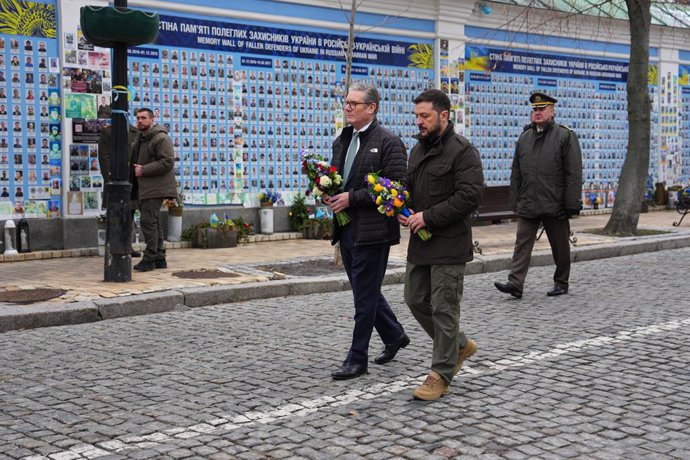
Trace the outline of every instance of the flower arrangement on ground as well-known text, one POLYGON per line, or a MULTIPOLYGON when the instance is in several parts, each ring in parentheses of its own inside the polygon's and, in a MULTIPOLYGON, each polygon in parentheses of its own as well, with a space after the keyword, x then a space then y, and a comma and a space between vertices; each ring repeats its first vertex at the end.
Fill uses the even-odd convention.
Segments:
MULTIPOLYGON (((395 181, 382 177, 375 173, 368 173, 366 178, 369 194, 377 206, 377 210, 388 217, 392 217, 398 214, 408 217, 413 214, 407 207, 407 203, 410 197, 409 192, 399 181, 395 181)), ((433 235, 424 227, 417 232, 417 236, 423 241, 429 240, 433 235)))
POLYGON ((249 236, 254 234, 253 224, 249 222, 245 222, 243 217, 240 216, 233 220, 233 222, 237 230, 238 241, 245 242, 249 242, 249 236))
MULTIPOLYGON (((307 194, 311 193, 316 197, 320 197, 325 194, 330 196, 338 193, 343 182, 341 175, 337 172, 337 168, 328 164, 320 155, 303 151, 301 154, 302 160, 302 170, 306 175, 309 181, 310 190, 307 194)), ((345 210, 335 214, 336 220, 341 227, 350 223, 351 219, 345 210)))
POLYGON ((280 199, 280 195, 274 191, 267 190, 260 193, 259 198, 261 206, 272 206, 280 199))
POLYGON ((183 211, 184 203, 184 195, 180 194, 178 197, 164 200, 162 205, 165 205, 168 210, 169 215, 177 216, 181 216, 183 211))
POLYGON ((231 219, 225 214, 223 220, 219 219, 216 213, 212 213, 209 220, 210 228, 212 228, 224 232, 236 230, 235 222, 231 219))
POLYGON ((587 199, 588 203, 594 207, 594 209, 598 209, 598 207, 602 202, 602 200, 598 193, 593 192, 588 194, 587 199))

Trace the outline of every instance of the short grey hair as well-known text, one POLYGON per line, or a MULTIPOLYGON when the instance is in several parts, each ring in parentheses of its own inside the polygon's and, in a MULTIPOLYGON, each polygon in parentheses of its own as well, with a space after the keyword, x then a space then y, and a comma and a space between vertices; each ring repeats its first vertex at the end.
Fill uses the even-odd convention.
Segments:
POLYGON ((364 82, 360 81, 356 81, 351 84, 348 91, 359 91, 364 93, 364 101, 368 104, 376 103, 376 108, 374 114, 375 114, 379 111, 381 97, 378 91, 374 85, 364 82))

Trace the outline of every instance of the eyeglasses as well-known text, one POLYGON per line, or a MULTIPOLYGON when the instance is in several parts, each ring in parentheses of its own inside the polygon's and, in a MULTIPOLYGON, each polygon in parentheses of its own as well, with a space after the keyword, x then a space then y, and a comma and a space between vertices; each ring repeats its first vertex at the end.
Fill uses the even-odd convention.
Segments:
POLYGON ((359 105, 367 105, 371 104, 367 102, 345 101, 345 102, 345 107, 348 108, 353 109, 357 107, 359 105))

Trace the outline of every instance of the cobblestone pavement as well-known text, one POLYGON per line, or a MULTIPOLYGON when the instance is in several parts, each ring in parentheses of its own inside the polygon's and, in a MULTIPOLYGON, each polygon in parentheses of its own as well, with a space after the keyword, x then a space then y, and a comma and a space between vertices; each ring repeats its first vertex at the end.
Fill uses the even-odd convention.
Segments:
MULTIPOLYGON (((402 302, 402 285, 386 286, 385 292, 413 341, 393 362, 380 367, 371 363, 368 375, 352 381, 333 382, 329 374, 345 356, 351 333, 351 293, 342 292, 239 303, 94 323, 5 333, 0 338, 0 459, 162 458, 183 459, 340 458, 387 459, 499 458, 690 459, 690 349, 688 295, 685 287, 690 248, 573 264, 571 295, 547 298, 553 267, 531 269, 523 298, 518 300, 495 291, 491 282, 505 279, 506 272, 467 276, 462 319, 466 332, 480 344, 479 352, 469 361, 447 395, 437 402, 413 401, 410 390, 427 374, 432 346, 402 302)), ((381 346, 376 336, 372 341, 372 355, 381 346)))

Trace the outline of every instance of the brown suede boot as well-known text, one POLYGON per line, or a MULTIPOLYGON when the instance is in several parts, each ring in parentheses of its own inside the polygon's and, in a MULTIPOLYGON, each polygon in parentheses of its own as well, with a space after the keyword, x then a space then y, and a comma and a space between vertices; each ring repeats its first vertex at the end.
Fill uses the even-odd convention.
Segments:
POLYGON ((459 349, 456 364, 454 368, 453 375, 457 375, 461 369, 464 361, 474 355, 478 348, 478 345, 473 340, 469 339, 465 347, 459 349))
POLYGON ((424 400, 430 401, 439 399, 443 395, 449 393, 449 385, 439 374, 432 370, 422 385, 416 388, 413 392, 414 398, 424 400))

